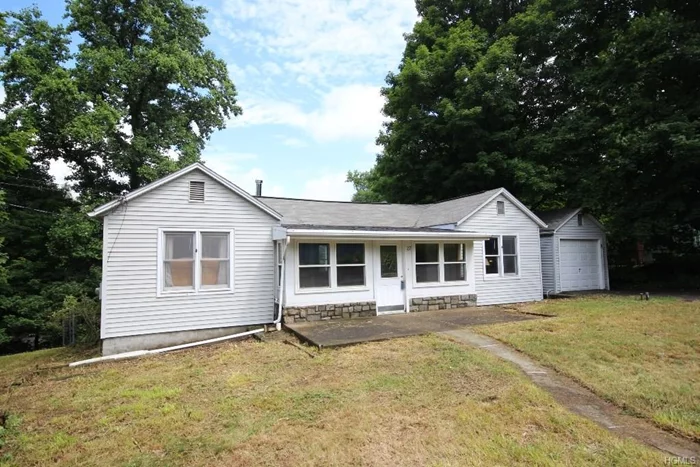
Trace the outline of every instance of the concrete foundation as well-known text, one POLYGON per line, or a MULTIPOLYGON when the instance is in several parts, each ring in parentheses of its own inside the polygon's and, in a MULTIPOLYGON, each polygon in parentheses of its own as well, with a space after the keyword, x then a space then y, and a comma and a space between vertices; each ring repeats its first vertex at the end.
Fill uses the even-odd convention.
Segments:
POLYGON ((185 331, 160 333, 102 339, 102 355, 106 356, 124 352, 140 350, 149 350, 205 340, 243 332, 264 326, 262 324, 253 326, 243 326, 219 328, 185 331))

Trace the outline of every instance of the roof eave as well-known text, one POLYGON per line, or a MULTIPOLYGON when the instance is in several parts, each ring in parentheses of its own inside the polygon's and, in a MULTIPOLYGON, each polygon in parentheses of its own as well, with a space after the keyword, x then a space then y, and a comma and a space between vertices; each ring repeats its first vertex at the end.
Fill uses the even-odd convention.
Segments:
POLYGON ((442 238, 447 239, 451 238, 469 240, 485 240, 491 237, 491 234, 483 233, 445 230, 441 232, 427 231, 393 230, 382 231, 372 230, 338 229, 308 229, 288 228, 287 235, 291 237, 319 237, 342 238, 382 238, 405 239, 438 239, 442 238))
POLYGON ((518 200, 515 196, 511 194, 504 188, 501 188, 480 205, 456 223, 457 227, 462 224, 483 208, 499 195, 503 195, 542 228, 546 228, 549 226, 528 208, 518 200))
POLYGON ((282 215, 239 187, 210 169, 200 162, 196 162, 182 169, 142 187, 115 200, 108 202, 88 213, 89 217, 103 216, 109 214, 109 212, 124 202, 128 202, 161 186, 189 173, 194 170, 199 170, 215 180, 273 217, 278 220, 282 220, 282 215))

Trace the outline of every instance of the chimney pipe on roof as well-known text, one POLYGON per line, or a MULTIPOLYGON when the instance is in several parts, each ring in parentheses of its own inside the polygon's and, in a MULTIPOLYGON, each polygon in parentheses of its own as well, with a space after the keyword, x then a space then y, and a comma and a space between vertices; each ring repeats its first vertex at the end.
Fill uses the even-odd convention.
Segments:
POLYGON ((262 185, 263 181, 261 180, 255 180, 256 186, 256 196, 258 197, 262 196, 262 185))

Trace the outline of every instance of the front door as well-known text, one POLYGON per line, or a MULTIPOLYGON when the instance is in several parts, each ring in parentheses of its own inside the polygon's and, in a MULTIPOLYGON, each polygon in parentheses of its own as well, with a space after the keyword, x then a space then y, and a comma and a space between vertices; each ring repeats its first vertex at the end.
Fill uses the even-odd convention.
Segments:
POLYGON ((397 243, 383 243, 377 245, 375 276, 377 311, 378 314, 396 313, 404 311, 403 270, 399 244, 397 243))

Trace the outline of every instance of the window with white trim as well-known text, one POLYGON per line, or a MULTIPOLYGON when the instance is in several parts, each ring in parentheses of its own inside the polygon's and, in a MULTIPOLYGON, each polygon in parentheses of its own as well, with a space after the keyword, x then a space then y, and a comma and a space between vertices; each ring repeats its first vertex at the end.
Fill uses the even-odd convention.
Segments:
POLYGON ((516 236, 502 236, 502 244, 503 270, 504 274, 518 274, 518 244, 516 236))
POLYGON ((499 265, 500 247, 499 249, 500 237, 492 237, 484 241, 485 265, 485 274, 490 275, 498 275, 500 270, 499 265))
POLYGON ((299 243, 298 247, 299 255, 299 284, 300 288, 329 288, 331 283, 330 278, 330 243, 299 243))
POLYGON ((519 266, 518 237, 511 235, 504 235, 502 236, 492 237, 484 241, 484 272, 486 276, 492 276, 517 275, 519 266))
POLYGON ((336 279, 338 287, 361 286, 365 286, 365 251, 364 244, 360 243, 338 243, 335 245, 336 253, 336 279))
POLYGON ((214 289, 231 289, 231 232, 185 231, 168 231, 162 233, 162 263, 160 267, 161 277, 160 287, 164 292, 191 291, 197 292, 201 290, 214 289))
POLYGON ((439 282, 439 272, 440 266, 439 249, 440 245, 437 243, 420 243, 415 245, 415 265, 416 283, 422 283, 439 282))
POLYGON ((298 262, 299 280, 298 285, 300 289, 305 289, 362 287, 366 285, 365 243, 344 243, 334 242, 322 243, 298 242, 298 262))
POLYGON ((444 259, 443 269, 444 273, 443 276, 445 282, 464 281, 466 280, 466 250, 465 245, 461 243, 455 244, 446 244, 443 245, 444 259))
POLYGON ((438 283, 463 282, 467 280, 467 272, 466 245, 462 243, 417 243, 414 248, 415 254, 414 258, 415 262, 415 279, 416 283, 438 283))
POLYGON ((582 213, 578 213, 577 218, 577 225, 579 226, 583 226, 584 220, 584 216, 582 213))
POLYGON ((500 215, 504 215, 505 213, 505 202, 503 201, 498 201, 496 202, 497 208, 497 214, 500 215))

